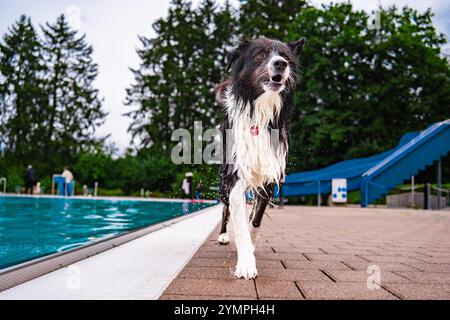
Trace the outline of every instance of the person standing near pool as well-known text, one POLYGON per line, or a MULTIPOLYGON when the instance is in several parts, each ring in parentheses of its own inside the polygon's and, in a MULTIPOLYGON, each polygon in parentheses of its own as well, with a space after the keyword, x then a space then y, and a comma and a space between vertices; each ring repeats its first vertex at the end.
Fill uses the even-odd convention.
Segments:
POLYGON ((63 176, 65 179, 65 194, 68 195, 68 190, 67 190, 69 185, 74 179, 74 177, 72 173, 67 166, 65 167, 64 168, 63 173, 60 175, 63 176))
POLYGON ((31 166, 33 165, 29 165, 26 171, 24 181, 25 179, 25 193, 28 194, 33 194, 33 189, 35 185, 37 180, 36 175, 36 170, 31 166))
POLYGON ((73 181, 74 177, 72 173, 69 169, 68 167, 64 167, 63 173, 61 174, 65 179, 65 183, 68 184, 73 181))
POLYGON ((194 196, 196 200, 200 200, 202 196, 202 190, 203 184, 202 186, 202 182, 201 180, 199 184, 198 182, 196 189, 195 196, 194 196))
POLYGON ((192 196, 192 191, 193 175, 191 172, 187 172, 189 173, 186 173, 185 178, 183 181, 182 185, 183 193, 183 198, 191 198, 192 196))

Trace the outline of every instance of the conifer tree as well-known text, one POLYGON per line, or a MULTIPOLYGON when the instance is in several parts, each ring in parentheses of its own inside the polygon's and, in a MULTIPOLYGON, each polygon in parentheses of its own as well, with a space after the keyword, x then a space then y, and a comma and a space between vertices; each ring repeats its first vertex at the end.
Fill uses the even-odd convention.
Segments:
POLYGON ((0 42, 0 141, 2 145, 3 153, 14 165, 23 165, 42 159, 46 151, 46 137, 45 133, 47 129, 48 104, 44 79, 47 70, 42 58, 42 47, 29 17, 22 15, 9 29, 0 42))
POLYGON ((104 122, 106 114, 102 109, 102 102, 98 90, 92 85, 98 74, 98 65, 92 61, 93 47, 86 42, 85 35, 80 36, 78 31, 71 29, 64 15, 60 15, 54 24, 47 23, 42 29, 44 36, 45 58, 48 71, 46 75, 50 109, 46 137, 51 144, 51 157, 59 158, 61 162, 71 163, 78 152, 89 148, 102 140, 95 137, 95 129, 104 122))
POLYGON ((180 128, 193 129, 194 121, 202 121, 205 126, 217 126, 220 115, 220 108, 215 104, 213 92, 215 85, 223 81, 226 63, 226 53, 231 47, 231 41, 235 26, 235 22, 228 1, 224 6, 219 8, 213 0, 206 0, 201 3, 198 8, 192 8, 191 3, 183 0, 177 0, 172 3, 167 17, 157 20, 153 25, 156 36, 152 38, 140 37, 142 48, 138 50, 138 54, 141 59, 141 64, 138 69, 132 70, 135 78, 134 84, 127 90, 127 104, 134 109, 126 114, 132 118, 132 123, 129 129, 140 148, 155 146, 165 150, 170 142, 171 134, 174 129, 180 128))

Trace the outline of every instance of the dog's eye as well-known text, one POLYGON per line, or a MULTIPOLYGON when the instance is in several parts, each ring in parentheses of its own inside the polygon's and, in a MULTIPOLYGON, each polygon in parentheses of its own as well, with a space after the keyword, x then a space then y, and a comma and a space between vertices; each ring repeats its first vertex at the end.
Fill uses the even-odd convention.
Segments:
POLYGON ((261 52, 257 54, 254 58, 255 61, 260 61, 264 59, 265 57, 265 53, 261 52))
POLYGON ((289 64, 290 60, 288 56, 289 55, 283 54, 279 55, 284 58, 289 64))

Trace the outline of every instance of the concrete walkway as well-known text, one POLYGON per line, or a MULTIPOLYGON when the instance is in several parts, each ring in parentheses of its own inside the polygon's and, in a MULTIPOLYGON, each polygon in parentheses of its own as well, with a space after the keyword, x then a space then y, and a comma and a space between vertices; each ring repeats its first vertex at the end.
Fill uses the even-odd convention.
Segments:
POLYGON ((236 261, 235 246, 219 246, 216 242, 218 230, 214 232, 162 295, 161 299, 435 299, 450 299, 450 211, 393 210, 389 209, 287 207, 283 210, 269 209, 257 241, 256 253, 259 275, 257 279, 248 281, 234 278, 232 274, 236 261))

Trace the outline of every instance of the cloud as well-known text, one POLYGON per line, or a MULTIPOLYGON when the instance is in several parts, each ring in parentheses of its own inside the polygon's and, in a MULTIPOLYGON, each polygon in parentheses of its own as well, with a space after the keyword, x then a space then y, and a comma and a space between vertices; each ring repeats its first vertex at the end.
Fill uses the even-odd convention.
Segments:
POLYGON ((66 16, 70 27, 76 30, 81 30, 82 26, 82 15, 81 8, 77 5, 71 5, 66 9, 65 14, 66 16))

